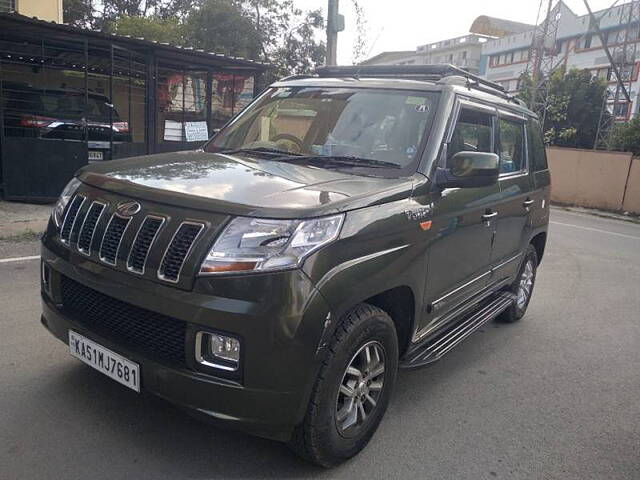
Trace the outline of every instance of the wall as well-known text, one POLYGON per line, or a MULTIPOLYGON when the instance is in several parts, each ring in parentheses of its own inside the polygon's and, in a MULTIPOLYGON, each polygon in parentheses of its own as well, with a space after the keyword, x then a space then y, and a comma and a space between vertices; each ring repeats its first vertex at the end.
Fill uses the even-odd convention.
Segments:
POLYGON ((62 0, 17 0, 17 11, 21 14, 30 17, 36 17, 42 20, 53 21, 59 23, 63 23, 63 15, 62 0))
POLYGON ((640 213, 640 158, 633 158, 629 178, 627 184, 627 189, 622 208, 625 211, 640 213))
POLYGON ((552 179, 551 200, 558 203, 610 210, 621 210, 640 213, 640 159, 633 159, 631 153, 609 152, 552 147, 547 149, 548 160, 552 179))

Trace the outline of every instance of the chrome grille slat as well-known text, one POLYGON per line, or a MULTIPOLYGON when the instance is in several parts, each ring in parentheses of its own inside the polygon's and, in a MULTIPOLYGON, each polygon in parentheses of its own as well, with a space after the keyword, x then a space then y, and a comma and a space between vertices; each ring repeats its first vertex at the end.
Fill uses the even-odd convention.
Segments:
POLYGON ((67 209, 62 226, 60 230, 60 239, 63 243, 68 245, 70 242, 79 211, 80 211, 86 199, 83 195, 76 195, 70 203, 67 209))
POLYGON ((127 260, 127 269, 132 272, 143 275, 145 271, 146 262, 150 251, 165 221, 165 218, 151 215, 147 215, 141 224, 136 235, 127 260))
POLYGON ((93 201, 90 206, 80 228, 77 243, 78 251, 86 255, 91 255, 91 249, 96 227, 107 205, 98 201, 93 201))
POLYGON ((158 278, 162 280, 174 283, 178 282, 182 268, 197 239, 204 228, 204 224, 192 222, 182 222, 174 234, 163 256, 158 273, 158 278))
POLYGON ((123 237, 132 218, 119 216, 116 212, 111 217, 108 224, 102 239, 99 253, 99 257, 102 262, 115 266, 117 263, 118 255, 122 240, 123 237))

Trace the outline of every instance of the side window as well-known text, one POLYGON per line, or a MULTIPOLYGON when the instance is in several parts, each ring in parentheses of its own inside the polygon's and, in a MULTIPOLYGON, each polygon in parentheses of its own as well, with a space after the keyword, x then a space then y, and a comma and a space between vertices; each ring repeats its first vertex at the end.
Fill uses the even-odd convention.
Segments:
POLYGON ((529 158, 531 159, 532 169, 535 171, 539 171, 548 169, 546 153, 542 132, 540 124, 537 120, 531 119, 530 118, 527 130, 528 134, 529 158))
POLYGON ((500 125, 500 140, 499 145, 500 167, 500 173, 509 173, 521 171, 526 167, 525 160, 524 123, 501 118, 499 123, 500 125))
POLYGON ((462 108, 460 112, 447 152, 447 160, 457 153, 463 151, 486 152, 492 152, 493 126, 493 116, 489 113, 466 108, 462 108))

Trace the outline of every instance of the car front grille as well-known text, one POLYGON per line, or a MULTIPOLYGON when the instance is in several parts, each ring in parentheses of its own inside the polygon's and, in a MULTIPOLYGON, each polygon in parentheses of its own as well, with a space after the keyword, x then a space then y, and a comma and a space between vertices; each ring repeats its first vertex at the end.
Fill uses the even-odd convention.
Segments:
POLYGON ((127 268, 131 271, 142 274, 144 273, 146 261, 151 246, 154 242, 157 235, 164 222, 164 218, 148 216, 143 222, 137 234, 129 255, 127 262, 127 268))
POLYGON ((155 359, 185 366, 185 341, 187 322, 138 307, 101 293, 62 275, 60 285, 63 309, 79 324, 109 340, 155 359))
POLYGON ((124 218, 115 213, 114 213, 108 225, 101 244, 100 251, 100 259, 106 263, 114 265, 116 264, 117 256, 124 233, 131 219, 130 217, 124 218))
POLYGON ((80 195, 76 195, 70 203, 66 211, 60 233, 61 242, 68 244, 71 239, 72 232, 78 218, 78 214, 86 198, 80 195))
POLYGON ((98 202, 93 202, 87 213, 80 229, 77 246, 79 251, 85 254, 89 254, 91 251, 91 246, 96 226, 105 208, 105 204, 98 202))
MULTIPOLYGON (((183 281, 183 268, 191 255, 194 255, 194 248, 206 231, 204 227, 216 224, 210 221, 217 217, 209 215, 208 221, 198 222, 182 220, 175 210, 165 213, 161 205, 155 206, 145 214, 126 216, 117 212, 117 206, 122 203, 120 198, 110 201, 94 199, 83 193, 73 196, 66 210, 60 232, 60 240, 66 246, 100 262, 153 280, 174 284, 181 288, 188 287, 188 279, 183 281)), ((189 274, 194 274, 192 266, 189 274)))
POLYGON ((202 224, 186 222, 180 225, 173 238, 163 258, 159 273, 160 278, 173 282, 177 281, 184 261, 200 233, 203 228, 202 224))

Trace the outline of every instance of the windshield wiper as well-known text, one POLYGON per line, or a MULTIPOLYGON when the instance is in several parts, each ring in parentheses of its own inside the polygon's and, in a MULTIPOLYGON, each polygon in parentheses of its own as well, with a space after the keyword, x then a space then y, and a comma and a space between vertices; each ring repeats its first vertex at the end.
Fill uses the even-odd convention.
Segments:
POLYGON ((402 167, 395 163, 359 157, 339 155, 334 156, 330 155, 298 155, 294 156, 288 156, 276 158, 273 160, 294 163, 309 163, 313 162, 317 164, 322 163, 322 166, 336 166, 382 168, 386 168, 401 169, 402 167))
POLYGON ((294 153, 283 150, 273 148, 265 147, 256 147, 254 148, 242 148, 226 150, 222 150, 220 153, 228 154, 247 153, 267 154, 269 156, 293 156, 300 155, 294 153))

